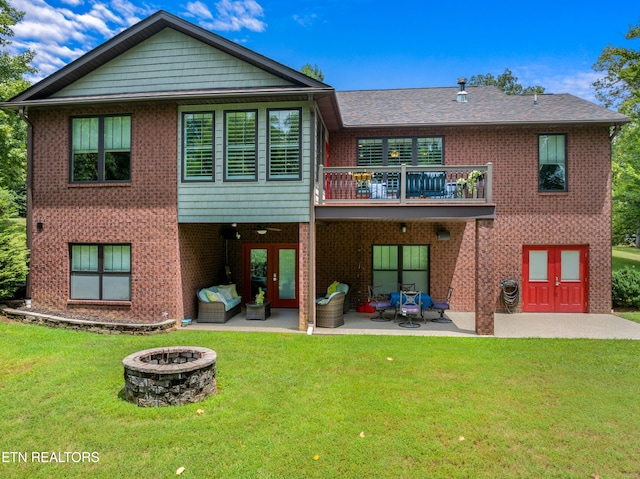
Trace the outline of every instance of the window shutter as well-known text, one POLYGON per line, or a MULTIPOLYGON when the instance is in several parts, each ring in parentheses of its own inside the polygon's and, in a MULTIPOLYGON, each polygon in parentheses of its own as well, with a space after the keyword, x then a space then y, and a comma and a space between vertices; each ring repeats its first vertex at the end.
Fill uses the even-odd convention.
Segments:
POLYGON ((226 112, 226 179, 248 180, 256 179, 256 111, 240 111, 238 112, 226 112))
POLYGON ((214 116, 213 112, 205 112, 201 113, 185 113, 183 117, 183 176, 185 180, 192 180, 213 179, 214 123, 214 116))

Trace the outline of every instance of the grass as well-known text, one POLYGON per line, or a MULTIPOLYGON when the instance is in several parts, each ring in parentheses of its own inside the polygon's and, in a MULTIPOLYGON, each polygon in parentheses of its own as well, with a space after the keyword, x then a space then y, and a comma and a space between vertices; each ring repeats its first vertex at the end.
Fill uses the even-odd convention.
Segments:
POLYGON ((520 477, 571 478, 632 478, 640 472, 640 342, 629 341, 368 336, 313 336, 289 334, 180 331, 165 335, 147 336, 103 335, 0 322, 0 452, 27 452, 27 462, 0 461, 1 478, 97 477, 142 478, 175 477, 177 468, 185 466, 184 478, 507 478, 520 477), (218 394, 199 404, 165 408, 139 408, 118 397, 123 385, 122 358, 133 352, 156 346, 194 345, 212 348, 218 353, 218 394), (96 452, 100 462, 58 463, 32 461, 31 453, 42 451, 96 452))
MULTIPOLYGON (((640 249, 627 246, 614 246, 612 249, 612 270, 615 271, 622 269, 625 267, 640 268, 640 249)), ((616 311, 616 314, 626 319, 640 323, 640 312, 636 311, 616 311)))

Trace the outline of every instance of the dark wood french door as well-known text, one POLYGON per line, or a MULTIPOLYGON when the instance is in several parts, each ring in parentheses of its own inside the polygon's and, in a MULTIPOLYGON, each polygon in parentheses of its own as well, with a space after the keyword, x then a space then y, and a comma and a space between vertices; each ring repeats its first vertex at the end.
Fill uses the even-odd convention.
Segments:
POLYGON ((244 244, 243 249, 243 298, 245 302, 254 300, 261 287, 265 294, 265 299, 271 302, 271 307, 284 307, 297 308, 299 304, 298 293, 298 244, 244 244), (249 292, 248 296, 245 292, 249 292))
POLYGON ((523 290, 522 309, 526 312, 588 312, 588 246, 582 245, 577 246, 567 245, 545 246, 524 246, 523 251, 523 290))

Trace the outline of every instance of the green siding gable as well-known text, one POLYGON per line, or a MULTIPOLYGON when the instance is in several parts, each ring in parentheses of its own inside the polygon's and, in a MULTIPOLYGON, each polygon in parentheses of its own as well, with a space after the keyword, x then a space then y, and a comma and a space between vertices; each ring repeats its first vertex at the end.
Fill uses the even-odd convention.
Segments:
POLYGON ((170 28, 166 28, 152 37, 144 41, 55 94, 54 97, 64 97, 103 94, 137 93, 207 89, 288 86, 289 82, 170 28))

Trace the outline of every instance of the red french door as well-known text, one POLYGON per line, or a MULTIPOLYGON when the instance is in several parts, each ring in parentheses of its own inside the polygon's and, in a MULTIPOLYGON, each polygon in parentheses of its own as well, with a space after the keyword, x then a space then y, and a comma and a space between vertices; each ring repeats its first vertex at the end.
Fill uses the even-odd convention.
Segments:
POLYGON ((524 312, 588 312, 588 246, 584 245, 575 246, 571 245, 546 246, 524 246, 523 251, 523 291, 522 308, 524 312))
POLYGON ((265 299, 271 302, 272 307, 285 307, 297 308, 299 303, 297 274, 298 264, 298 244, 244 244, 243 249, 243 298, 244 302, 253 301, 261 288, 265 293, 265 299))

